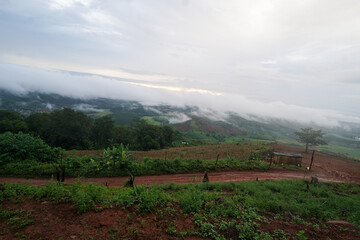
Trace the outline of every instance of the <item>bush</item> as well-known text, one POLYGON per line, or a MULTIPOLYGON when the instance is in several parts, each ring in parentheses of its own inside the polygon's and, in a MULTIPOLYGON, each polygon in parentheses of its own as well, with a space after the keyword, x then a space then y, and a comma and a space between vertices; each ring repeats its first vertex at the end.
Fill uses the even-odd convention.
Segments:
POLYGON ((8 132, 0 135, 0 165, 13 162, 18 160, 21 161, 28 160, 32 160, 42 162, 55 162, 60 158, 61 148, 52 148, 48 145, 42 140, 38 137, 31 136, 30 134, 19 133, 15 134, 8 132))
POLYGON ((192 185, 190 185, 188 189, 184 190, 180 193, 179 200, 180 203, 185 212, 191 213, 195 213, 200 209, 202 209, 202 205, 205 203, 215 199, 216 198, 216 194, 212 193, 208 193, 207 191, 202 191, 197 189, 192 185))
POLYGON ((138 208, 139 212, 145 213, 152 212, 158 205, 163 206, 166 202, 170 200, 170 195, 163 191, 161 191, 157 189, 150 188, 143 191, 141 192, 138 198, 138 203, 139 201, 138 208))

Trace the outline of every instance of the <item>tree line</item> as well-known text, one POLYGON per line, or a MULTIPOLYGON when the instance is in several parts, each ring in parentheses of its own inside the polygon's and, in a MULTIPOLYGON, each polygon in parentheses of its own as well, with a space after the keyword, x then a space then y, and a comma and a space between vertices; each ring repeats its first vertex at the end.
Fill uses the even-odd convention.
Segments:
POLYGON ((17 133, 21 132, 30 134, 39 137, 52 147, 60 147, 68 150, 75 149, 102 149, 109 146, 122 144, 129 145, 129 150, 146 150, 159 149, 172 146, 173 142, 181 139, 181 134, 177 131, 168 126, 154 126, 141 119, 134 119, 129 126, 117 125, 111 116, 105 116, 94 119, 82 113, 69 108, 54 111, 50 113, 35 113, 27 117, 15 112, 4 110, 0 110, 0 134, 6 132, 17 133))

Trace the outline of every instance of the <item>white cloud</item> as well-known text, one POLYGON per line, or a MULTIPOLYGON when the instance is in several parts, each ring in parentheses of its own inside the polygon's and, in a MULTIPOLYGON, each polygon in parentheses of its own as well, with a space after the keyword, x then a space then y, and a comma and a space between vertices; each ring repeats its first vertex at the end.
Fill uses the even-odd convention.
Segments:
POLYGON ((85 7, 89 7, 92 1, 93 0, 51 0, 48 2, 50 9, 55 10, 62 10, 68 8, 70 8, 77 4, 79 4, 85 7))
POLYGON ((176 112, 178 113, 172 113, 171 117, 168 118, 169 123, 171 124, 175 124, 185 122, 189 120, 191 120, 191 118, 185 114, 184 113, 180 113, 176 112))
POLYGON ((78 105, 74 105, 73 107, 76 111, 77 110, 84 112, 100 112, 103 110, 94 108, 94 106, 87 104, 76 104, 78 105))
MULTIPOLYGON (((191 106, 195 106, 200 107, 198 111, 191 113, 195 115, 205 116, 213 120, 226 120, 228 112, 234 112, 248 119, 256 115, 258 119, 281 119, 303 123, 313 123, 326 126, 339 126, 339 121, 360 122, 360 118, 347 115, 337 111, 303 107, 279 102, 269 101, 265 102, 252 99, 240 94, 231 94, 215 95, 208 92, 188 91, 172 91, 167 88, 149 87, 149 84, 143 85, 135 85, 130 82, 92 74, 73 74, 66 72, 52 71, 6 64, 0 64, 0 72, 4 73, 0 78, 0 87, 14 91, 24 92, 29 91, 50 92, 72 97, 90 98, 101 97, 139 101, 147 105, 168 104, 180 107, 191 106)), ((188 119, 184 116, 181 115, 173 117, 172 121, 179 121, 175 119, 188 119)), ((84 106, 80 105, 78 109, 90 109, 89 106, 84 106)))

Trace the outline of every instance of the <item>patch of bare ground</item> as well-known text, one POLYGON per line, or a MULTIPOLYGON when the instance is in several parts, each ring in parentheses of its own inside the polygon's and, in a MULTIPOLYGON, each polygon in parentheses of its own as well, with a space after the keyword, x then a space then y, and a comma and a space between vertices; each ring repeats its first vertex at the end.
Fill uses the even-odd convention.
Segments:
POLYGON ((294 239, 312 239, 323 240, 334 239, 351 240, 360 239, 359 230, 355 227, 353 225, 343 224, 342 223, 334 224, 323 222, 316 223, 307 225, 300 224, 289 221, 281 220, 274 220, 267 223, 261 224, 260 230, 271 233, 275 236, 277 231, 282 230, 286 232, 288 238, 298 236, 299 238, 294 239), (297 235, 301 235, 307 238, 301 238, 297 235), (303 234, 300 233, 303 231, 303 234))
MULTIPOLYGON (((321 178, 328 179, 332 181, 353 182, 360 184, 360 161, 357 161, 336 156, 320 152, 315 152, 314 160, 312 170, 309 174, 317 176, 321 178)), ((302 166, 305 168, 310 165, 312 151, 308 151, 308 153, 305 153, 303 148, 285 145, 273 144, 272 145, 275 151, 284 152, 288 152, 301 153, 303 157, 303 161, 302 166)))

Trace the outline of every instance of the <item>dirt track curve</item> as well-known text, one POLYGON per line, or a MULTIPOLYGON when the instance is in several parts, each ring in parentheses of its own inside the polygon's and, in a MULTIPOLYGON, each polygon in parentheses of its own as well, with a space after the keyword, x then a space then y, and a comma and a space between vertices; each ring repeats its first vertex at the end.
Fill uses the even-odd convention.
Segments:
MULTIPOLYGON (((311 176, 316 177, 321 181, 346 182, 354 182, 360 184, 360 162, 351 160, 316 152, 312 171, 308 172, 305 168, 310 165, 311 153, 304 153, 302 148, 273 144, 275 151, 290 152, 302 153, 303 157, 302 167, 305 169, 297 170, 271 169, 265 172, 253 171, 239 171, 217 172, 210 172, 208 175, 211 182, 228 182, 232 181, 236 182, 240 181, 259 180, 299 179, 309 179, 311 176)), ((158 175, 148 176, 135 176, 135 183, 139 185, 141 184, 148 185, 174 182, 175 183, 183 183, 200 182, 203 177, 204 173, 189 173, 185 174, 158 175)), ((84 182, 94 182, 105 185, 106 181, 109 186, 116 187, 123 186, 128 177, 110 177, 108 178, 88 178, 84 179, 84 182)), ((30 179, 22 178, 0 177, 0 182, 11 182, 22 183, 27 182, 32 185, 45 185, 50 179, 28 178, 30 179)), ((67 178, 65 182, 70 183, 76 180, 76 178, 67 178)))

